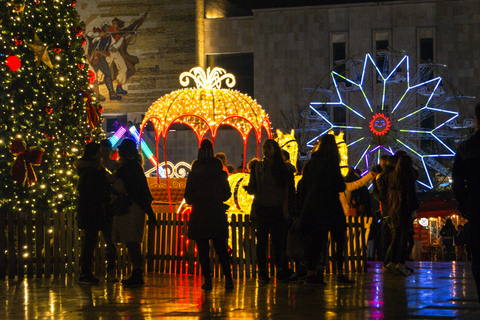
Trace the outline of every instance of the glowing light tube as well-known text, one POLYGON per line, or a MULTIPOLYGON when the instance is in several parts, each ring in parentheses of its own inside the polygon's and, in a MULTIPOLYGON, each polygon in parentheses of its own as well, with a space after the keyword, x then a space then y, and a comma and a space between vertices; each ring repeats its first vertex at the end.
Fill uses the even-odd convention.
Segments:
POLYGON ((121 138, 126 132, 126 131, 125 127, 121 126, 112 136, 108 138, 110 141, 113 147, 118 143, 121 138))
MULTIPOLYGON (((154 166, 157 167, 158 165, 157 161, 154 156, 153 154, 145 142, 143 138, 142 138, 140 144, 141 142, 141 150, 154 166)), ((129 131, 133 136, 137 142, 138 144, 139 138, 139 133, 135 127, 133 126, 132 125, 129 129, 129 131)))

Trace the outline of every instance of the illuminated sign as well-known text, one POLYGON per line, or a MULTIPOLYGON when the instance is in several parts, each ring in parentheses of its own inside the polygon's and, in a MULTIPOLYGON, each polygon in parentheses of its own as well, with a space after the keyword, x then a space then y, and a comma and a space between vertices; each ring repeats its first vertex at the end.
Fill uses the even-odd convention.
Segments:
POLYGON ((378 136, 382 136, 386 134, 389 130, 391 125, 390 122, 389 118, 387 117, 382 113, 376 113, 378 114, 373 115, 372 119, 369 124, 369 125, 371 132, 378 136))

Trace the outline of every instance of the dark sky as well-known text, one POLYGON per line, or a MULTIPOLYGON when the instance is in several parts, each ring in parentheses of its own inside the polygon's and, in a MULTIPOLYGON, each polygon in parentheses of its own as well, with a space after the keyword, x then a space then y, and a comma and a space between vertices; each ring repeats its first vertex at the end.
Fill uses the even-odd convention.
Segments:
MULTIPOLYGON (((376 2, 371 0, 227 0, 249 10, 254 9, 268 8, 285 7, 311 6, 320 5, 340 4, 353 3, 372 2, 376 2)), ((397 0, 384 0, 381 2, 394 1, 399 1, 397 0)))

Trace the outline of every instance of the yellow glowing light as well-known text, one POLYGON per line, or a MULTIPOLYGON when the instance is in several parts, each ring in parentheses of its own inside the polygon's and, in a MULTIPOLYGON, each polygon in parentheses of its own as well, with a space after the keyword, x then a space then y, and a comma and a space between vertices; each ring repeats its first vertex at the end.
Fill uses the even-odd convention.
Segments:
POLYGON ((235 79, 233 75, 226 72, 226 70, 221 68, 216 67, 211 70, 209 66, 206 73, 201 67, 196 67, 187 72, 183 72, 180 76, 180 81, 181 85, 185 87, 189 85, 189 77, 193 79, 198 89, 202 88, 211 89, 215 88, 220 89, 222 81, 225 80, 226 87, 232 88, 235 84, 235 79))
POLYGON ((228 125, 236 129, 241 134, 243 138, 247 137, 253 128, 257 137, 261 136, 262 127, 266 129, 269 136, 271 135, 270 128, 270 122, 267 115, 260 105, 248 95, 243 94, 236 90, 220 89, 221 81, 226 80, 227 87, 231 87, 236 83, 232 74, 224 74, 225 70, 218 68, 208 69, 206 74, 202 69, 197 67, 181 74, 180 83, 185 86, 189 84, 189 77, 192 77, 197 85, 197 89, 189 88, 177 90, 163 96, 151 105, 142 122, 142 129, 148 122, 152 122, 157 137, 166 137, 170 126, 174 123, 181 123, 186 124, 194 130, 198 137, 203 137, 209 130, 214 137, 220 125, 228 125))
POLYGON ((294 133, 294 129, 292 129, 290 133, 283 133, 281 130, 277 129, 276 132, 277 137, 275 139, 279 145, 281 149, 286 150, 289 154, 290 157, 290 161, 295 167, 297 163, 298 149, 298 144, 295 138, 294 133))

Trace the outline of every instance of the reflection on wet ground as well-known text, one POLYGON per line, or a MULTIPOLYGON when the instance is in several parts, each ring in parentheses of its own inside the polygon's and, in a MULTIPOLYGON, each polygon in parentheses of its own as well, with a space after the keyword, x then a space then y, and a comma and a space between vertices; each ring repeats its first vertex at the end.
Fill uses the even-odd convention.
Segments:
POLYGON ((371 267, 366 274, 352 274, 355 285, 337 284, 335 275, 327 275, 327 287, 306 286, 300 283, 281 283, 259 284, 253 279, 235 279, 235 290, 225 291, 223 281, 214 280, 214 290, 205 293, 200 287, 201 281, 200 277, 157 274, 147 274, 145 287, 125 288, 118 283, 101 283, 95 286, 81 286, 76 284, 74 279, 30 279, 18 281, 0 280, 0 319, 87 319, 196 319, 219 318, 254 319, 409 319, 480 319, 480 305, 477 300, 476 290, 469 263, 416 262, 411 264, 416 272, 408 277, 382 274, 381 263, 371 262, 371 267))

